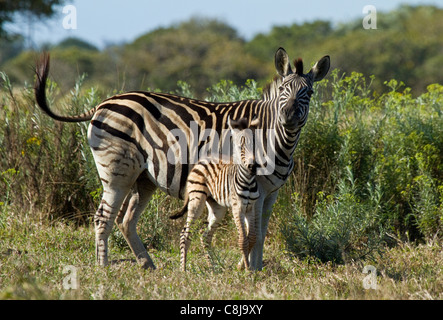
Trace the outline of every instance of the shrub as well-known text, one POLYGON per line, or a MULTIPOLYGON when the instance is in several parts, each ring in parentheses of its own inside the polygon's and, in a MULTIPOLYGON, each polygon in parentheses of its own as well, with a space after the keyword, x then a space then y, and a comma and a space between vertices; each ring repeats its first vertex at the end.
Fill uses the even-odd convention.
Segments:
POLYGON ((390 227, 392 232, 401 238, 418 241, 423 241, 433 236, 441 237, 442 221, 442 203, 441 190, 443 183, 443 127, 442 118, 443 101, 441 93, 443 89, 441 85, 428 86, 428 92, 416 98, 412 97, 409 87, 402 90, 403 83, 393 80, 385 83, 391 91, 380 96, 370 90, 371 80, 367 80, 362 74, 354 73, 349 76, 343 75, 339 77, 337 71, 333 71, 330 79, 318 83, 312 99, 308 123, 303 130, 295 155, 296 167, 289 183, 289 192, 299 194, 300 211, 308 220, 316 216, 319 194, 335 197, 345 169, 349 167, 353 175, 356 185, 355 193, 362 202, 367 201, 365 190, 367 183, 380 191, 381 197, 378 213, 382 224, 390 227))
MULTIPOLYGON (((13 207, 23 214, 37 214, 40 218, 52 220, 62 218, 74 219, 78 222, 87 220, 87 216, 94 212, 96 207, 90 192, 99 188, 98 179, 94 173, 92 156, 89 151, 86 140, 86 132, 87 124, 69 125, 54 121, 39 110, 35 105, 32 88, 28 86, 17 92, 11 85, 6 74, 0 73, 2 80, 1 92, 2 116, 2 124, 0 128, 0 172, 2 173, 0 199, 4 206, 13 207)), ((81 83, 84 78, 80 78, 65 103, 69 105, 70 111, 65 111, 74 113, 89 108, 100 100, 93 89, 86 92, 81 92, 81 83)), ((48 96, 52 103, 58 90, 57 83, 50 82, 48 86, 48 96)))
POLYGON ((340 180, 338 186, 338 190, 334 195, 326 196, 322 193, 319 194, 319 199, 312 219, 308 220, 302 213, 298 205, 294 202, 292 212, 283 220, 280 226, 287 252, 292 255, 302 258, 312 256, 323 262, 331 261, 339 264, 351 261, 356 261, 364 258, 373 257, 375 253, 380 253, 384 242, 385 229, 380 225, 379 215, 381 195, 378 189, 368 186, 366 190, 368 194, 365 202, 359 199, 356 182, 349 167, 347 167, 347 177, 340 180))

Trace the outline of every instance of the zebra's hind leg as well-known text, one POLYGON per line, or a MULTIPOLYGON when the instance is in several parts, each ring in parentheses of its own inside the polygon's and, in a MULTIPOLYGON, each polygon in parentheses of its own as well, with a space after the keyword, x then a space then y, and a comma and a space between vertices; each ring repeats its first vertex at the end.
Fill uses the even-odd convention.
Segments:
POLYGON ((142 157, 130 149, 124 149, 120 150, 116 147, 113 149, 106 145, 106 141, 102 142, 103 147, 98 148, 91 147, 103 187, 103 196, 99 207, 94 217, 96 240, 96 255, 98 264, 104 266, 108 264, 108 239, 118 213, 122 210, 122 205, 129 208, 131 200, 123 205, 125 199, 131 199, 131 197, 127 197, 136 183, 137 179, 144 170, 141 166, 135 165, 137 160, 141 164, 142 157))
POLYGON ((191 189, 188 195, 189 199, 187 204, 188 208, 187 210, 188 214, 186 223, 181 233, 180 237, 181 269, 182 271, 186 271, 186 266, 187 252, 189 248, 190 242, 190 229, 195 219, 199 217, 203 211, 205 202, 207 197, 207 191, 202 192, 200 189, 193 193, 191 189))
POLYGON ((207 202, 208 214, 208 220, 209 224, 206 230, 203 234, 201 240, 206 253, 206 257, 208 262, 209 267, 214 267, 214 262, 213 255, 211 249, 211 245, 213 236, 216 230, 220 225, 225 215, 227 210, 225 207, 221 206, 215 201, 213 199, 209 200, 209 198, 207 202))
POLYGON ((121 211, 119 213, 116 222, 117 225, 121 231, 136 258, 138 263, 142 268, 146 269, 150 268, 155 270, 155 266, 136 231, 136 225, 141 214, 144 210, 156 188, 154 184, 147 178, 145 173, 142 173, 136 181, 126 199, 121 211))
POLYGON ((113 189, 109 188, 104 188, 103 196, 100 205, 94 216, 96 252, 97 265, 104 266, 108 265, 108 239, 113 226, 114 221, 121 207, 124 200, 130 189, 130 187, 124 188, 117 188, 113 189))

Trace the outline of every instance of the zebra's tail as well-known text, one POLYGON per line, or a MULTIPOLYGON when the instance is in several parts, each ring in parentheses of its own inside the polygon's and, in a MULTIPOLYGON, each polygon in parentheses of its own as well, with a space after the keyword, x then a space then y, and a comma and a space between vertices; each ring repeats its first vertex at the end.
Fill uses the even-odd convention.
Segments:
POLYGON ((173 214, 174 215, 169 216, 169 218, 174 220, 182 217, 187 213, 188 207, 188 197, 187 199, 186 197, 185 202, 182 208, 182 209, 173 214))
POLYGON ((49 107, 47 103, 46 94, 46 84, 49 72, 50 60, 49 53, 43 53, 39 61, 37 62, 35 71, 36 75, 36 79, 34 87, 35 98, 37 103, 42 110, 51 117, 56 120, 66 122, 81 122, 91 120, 96 110, 96 107, 80 115, 74 116, 63 116, 55 114, 49 107))

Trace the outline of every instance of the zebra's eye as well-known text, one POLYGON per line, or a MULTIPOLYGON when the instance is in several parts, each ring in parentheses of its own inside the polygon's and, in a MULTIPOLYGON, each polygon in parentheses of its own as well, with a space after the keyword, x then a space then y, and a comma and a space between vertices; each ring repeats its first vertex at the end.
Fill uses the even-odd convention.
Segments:
POLYGON ((282 86, 280 86, 279 89, 280 92, 283 92, 285 88, 282 86))

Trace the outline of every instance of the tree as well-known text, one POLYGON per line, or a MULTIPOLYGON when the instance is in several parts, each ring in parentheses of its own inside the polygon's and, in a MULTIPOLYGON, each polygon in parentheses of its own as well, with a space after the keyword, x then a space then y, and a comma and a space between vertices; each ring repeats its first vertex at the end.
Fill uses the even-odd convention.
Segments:
POLYGON ((236 30, 221 21, 208 19, 194 18, 188 21, 166 28, 161 28, 140 37, 133 42, 124 47, 120 59, 120 63, 126 74, 126 82, 127 88, 135 89, 158 88, 164 91, 170 91, 175 89, 178 80, 187 81, 199 97, 203 97, 206 93, 206 88, 222 79, 228 79, 239 85, 243 84, 248 79, 262 79, 269 71, 254 57, 245 51, 244 46, 245 41, 237 35, 236 30))
POLYGON ((16 21, 18 17, 23 16, 27 17, 29 19, 34 19, 41 20, 45 18, 49 18, 55 14, 55 8, 65 2, 65 0, 31 0, 33 1, 25 0, 2 0, 0 3, 0 38, 6 38, 9 36, 7 31, 5 28, 5 24, 10 23, 16 21))
POLYGON ((74 48, 78 48, 86 50, 94 51, 98 51, 98 48, 92 44, 81 39, 74 37, 69 37, 61 41, 57 46, 57 48, 62 49, 66 49, 74 47, 74 48))
POLYGON ((443 64, 442 54, 443 50, 442 36, 443 32, 443 10, 435 6, 416 6, 402 5, 397 9, 390 12, 377 12, 377 29, 363 29, 361 18, 332 27, 329 21, 316 21, 288 26, 276 26, 268 33, 258 35, 245 45, 247 52, 266 63, 271 60, 276 49, 281 46, 296 56, 303 58, 307 67, 327 53, 331 56, 331 68, 337 68, 349 75, 354 71, 369 75, 376 75, 371 87, 378 92, 382 93, 389 89, 383 83, 392 79, 401 80, 417 94, 424 92, 429 84, 437 82, 443 83, 443 75, 441 71, 443 64))

